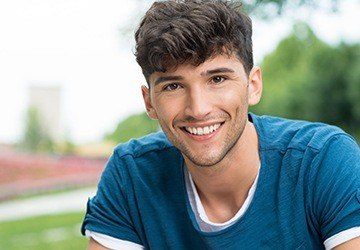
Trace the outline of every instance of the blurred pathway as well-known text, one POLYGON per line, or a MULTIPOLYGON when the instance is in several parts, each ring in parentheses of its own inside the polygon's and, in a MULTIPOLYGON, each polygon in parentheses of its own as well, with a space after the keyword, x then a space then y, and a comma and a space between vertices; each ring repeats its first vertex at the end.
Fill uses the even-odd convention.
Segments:
POLYGON ((95 187, 89 188, 72 191, 56 194, 18 200, 5 202, 0 203, 0 222, 4 221, 20 219, 32 216, 44 215, 60 213, 73 212, 78 212, 85 211, 88 198, 94 196, 96 192, 96 188, 95 187))

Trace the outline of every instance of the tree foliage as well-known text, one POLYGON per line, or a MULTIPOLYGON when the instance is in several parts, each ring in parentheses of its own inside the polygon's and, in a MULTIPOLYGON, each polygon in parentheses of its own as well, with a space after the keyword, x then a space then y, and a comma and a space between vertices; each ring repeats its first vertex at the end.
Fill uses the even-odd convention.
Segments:
POLYGON ((115 130, 111 133, 105 136, 105 139, 113 141, 117 143, 125 142, 132 138, 138 138, 148 134, 159 130, 159 126, 157 122, 149 118, 145 112, 131 115, 120 122, 117 126, 115 130))
MULTIPOLYGON (((261 18, 271 18, 282 15, 287 11, 291 10, 295 11, 300 7, 306 7, 312 10, 319 8, 319 1, 309 0, 234 0, 243 4, 248 13, 252 13, 252 14, 261 18)), ((338 0, 329 0, 330 5, 328 7, 330 11, 336 11, 338 6, 338 0)))
POLYGON ((262 102, 251 110, 258 113, 269 114, 293 118, 324 122, 337 125, 350 132, 359 136, 360 112, 360 44, 347 44, 343 43, 335 47, 330 46, 318 39, 307 25, 297 23, 292 34, 280 42, 275 51, 264 58, 262 65, 264 88, 262 102))
MULTIPOLYGON (((262 18, 266 18, 279 16, 284 14, 287 10, 295 10, 302 6, 306 7, 310 9, 315 9, 319 7, 319 1, 311 0, 232 0, 233 2, 237 2, 242 4, 247 12, 253 14, 262 18)), ((144 12, 154 0, 134 0, 135 4, 137 5, 137 9, 141 9, 140 13, 144 12)), ((330 11, 336 11, 338 6, 339 0, 330 0, 328 7, 330 11)))

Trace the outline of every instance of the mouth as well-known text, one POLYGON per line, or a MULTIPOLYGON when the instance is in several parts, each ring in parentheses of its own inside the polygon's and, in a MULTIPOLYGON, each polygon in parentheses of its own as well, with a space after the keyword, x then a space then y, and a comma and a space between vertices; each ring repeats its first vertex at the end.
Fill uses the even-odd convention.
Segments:
POLYGON ((192 135, 202 136, 207 135, 209 135, 216 132, 224 123, 224 122, 220 123, 217 123, 209 126, 197 127, 190 127, 186 126, 182 128, 182 130, 192 135))

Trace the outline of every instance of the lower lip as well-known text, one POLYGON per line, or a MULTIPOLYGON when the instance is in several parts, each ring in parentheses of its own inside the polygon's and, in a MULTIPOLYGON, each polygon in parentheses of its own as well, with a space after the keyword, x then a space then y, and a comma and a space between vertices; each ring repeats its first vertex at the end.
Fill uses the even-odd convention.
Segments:
POLYGON ((218 129, 211 133, 206 135, 197 135, 191 134, 186 131, 182 130, 187 136, 194 140, 199 141, 206 141, 210 139, 216 135, 220 130, 222 128, 223 124, 221 124, 221 125, 218 129))

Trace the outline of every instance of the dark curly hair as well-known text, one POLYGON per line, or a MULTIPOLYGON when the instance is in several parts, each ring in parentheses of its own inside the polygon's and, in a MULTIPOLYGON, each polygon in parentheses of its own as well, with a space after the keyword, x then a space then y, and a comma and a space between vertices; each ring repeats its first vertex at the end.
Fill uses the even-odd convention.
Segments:
POLYGON ((253 66, 252 37, 252 25, 251 20, 241 9, 241 5, 237 5, 231 2, 222 0, 167 0, 153 3, 142 20, 138 29, 135 34, 136 46, 135 56, 138 63, 141 67, 144 75, 149 84, 149 76, 156 71, 164 72, 170 69, 176 68, 180 64, 187 62, 191 63, 196 66, 199 65, 212 56, 225 53, 229 55, 235 53, 243 65, 246 72, 248 75, 253 66))

